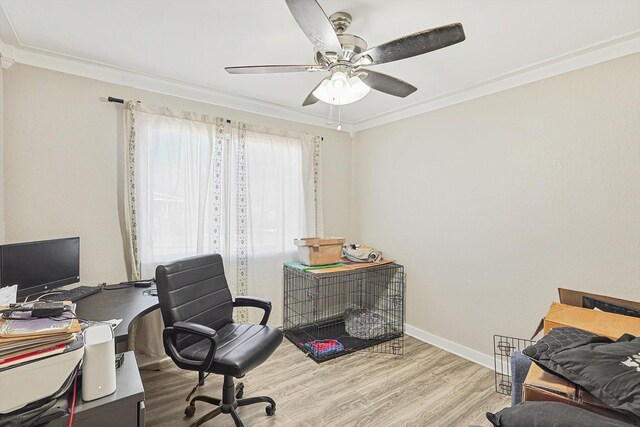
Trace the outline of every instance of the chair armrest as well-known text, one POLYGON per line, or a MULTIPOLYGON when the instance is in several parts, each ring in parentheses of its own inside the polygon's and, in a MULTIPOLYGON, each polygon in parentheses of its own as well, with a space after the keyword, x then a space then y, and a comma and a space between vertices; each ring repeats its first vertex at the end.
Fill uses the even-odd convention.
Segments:
POLYGON ((252 307, 259 308, 264 310, 264 315, 261 321, 260 320, 260 325, 266 325, 270 315, 272 307, 271 302, 265 299, 253 296, 237 296, 233 303, 233 307, 252 307))
POLYGON ((203 325, 189 322, 175 322, 172 327, 168 327, 163 330, 163 342, 165 351, 181 369, 189 369, 201 371, 207 371, 211 366, 217 346, 217 332, 213 329, 203 325), (202 337, 210 341, 210 347, 207 355, 203 361, 195 360, 186 358, 180 355, 175 345, 175 337, 179 334, 188 334, 202 337))

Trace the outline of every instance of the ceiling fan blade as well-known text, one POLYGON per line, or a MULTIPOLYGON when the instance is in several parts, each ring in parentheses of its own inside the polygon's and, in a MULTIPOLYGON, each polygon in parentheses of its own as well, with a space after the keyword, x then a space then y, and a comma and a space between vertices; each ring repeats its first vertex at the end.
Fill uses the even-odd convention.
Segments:
POLYGON ((392 95, 404 98, 417 90, 416 87, 404 81, 394 77, 384 74, 368 70, 364 70, 367 74, 366 77, 361 77, 364 83, 373 89, 392 95))
POLYGON ((312 43, 322 53, 331 52, 338 54, 342 53, 342 47, 332 24, 316 0, 285 0, 288 7, 293 16, 300 27, 312 43))
POLYGON ((419 55, 455 44, 465 40, 465 36, 462 24, 456 23, 426 30, 402 37, 369 49, 361 53, 352 61, 355 62, 362 58, 370 57, 372 62, 365 61, 362 65, 367 65, 380 64, 399 60, 419 55))
POLYGON ((313 88, 307 97, 303 102, 302 107, 310 105, 317 103, 319 99, 315 97, 313 93, 322 83, 325 79, 323 79, 313 88))
POLYGON ((306 72, 321 71, 325 69, 323 66, 317 65, 262 65, 260 66, 247 66, 225 67, 226 71, 231 74, 261 74, 276 73, 299 72, 306 72))

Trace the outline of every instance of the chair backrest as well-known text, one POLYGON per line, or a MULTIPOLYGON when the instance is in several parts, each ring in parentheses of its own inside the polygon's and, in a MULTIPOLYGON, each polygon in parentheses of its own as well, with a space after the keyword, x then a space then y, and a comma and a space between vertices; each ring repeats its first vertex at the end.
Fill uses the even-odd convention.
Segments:
MULTIPOLYGON (((175 261, 165 265, 159 265, 156 269, 156 281, 158 294, 163 320, 166 327, 172 326, 176 322, 184 321, 200 324, 218 330, 223 326, 232 322, 233 306, 233 300, 226 280, 221 256, 217 254, 209 254, 196 256, 175 261)), ((176 340, 176 346, 179 351, 202 338, 185 336, 176 340)))

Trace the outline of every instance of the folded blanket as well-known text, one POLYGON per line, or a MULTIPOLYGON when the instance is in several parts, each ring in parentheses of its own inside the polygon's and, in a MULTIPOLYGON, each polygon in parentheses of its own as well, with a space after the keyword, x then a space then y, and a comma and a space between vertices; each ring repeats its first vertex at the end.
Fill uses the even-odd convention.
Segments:
POLYGON ((626 333, 616 341, 571 327, 564 327, 553 329, 536 344, 525 349, 523 353, 528 356, 543 369, 556 374, 582 387, 611 407, 632 418, 634 423, 640 426, 640 339, 626 333))
POLYGON ((305 343, 304 347, 308 349, 310 353, 316 357, 325 357, 332 354, 344 351, 344 346, 338 341, 334 339, 326 339, 324 340, 313 340, 305 343))
POLYGON ((363 339, 375 339, 388 338, 398 334, 402 331, 396 325, 380 313, 367 309, 351 308, 346 310, 343 316, 345 323, 345 329, 348 334, 353 337, 363 339))
POLYGON ((556 351, 545 364, 547 368, 565 378, 581 386, 611 407, 636 418, 636 424, 640 425, 640 337, 630 341, 607 343, 592 343, 572 348, 556 351))

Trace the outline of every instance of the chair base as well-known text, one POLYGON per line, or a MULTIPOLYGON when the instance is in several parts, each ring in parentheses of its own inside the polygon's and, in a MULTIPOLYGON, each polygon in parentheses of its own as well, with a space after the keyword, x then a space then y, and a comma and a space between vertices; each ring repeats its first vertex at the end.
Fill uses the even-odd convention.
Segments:
POLYGON ((245 398, 242 398, 244 386, 241 381, 237 386, 234 383, 234 377, 224 375, 223 395, 222 399, 206 396, 194 396, 185 410, 185 416, 192 417, 195 413, 195 402, 200 401, 218 406, 216 408, 203 416, 192 424, 191 427, 197 427, 210 420, 220 414, 230 414, 234 421, 236 427, 245 427, 240 419, 236 411, 237 407, 241 406, 245 406, 257 403, 266 403, 270 404, 265 408, 266 415, 271 416, 275 415, 276 406, 275 401, 269 397, 265 396, 245 398))

